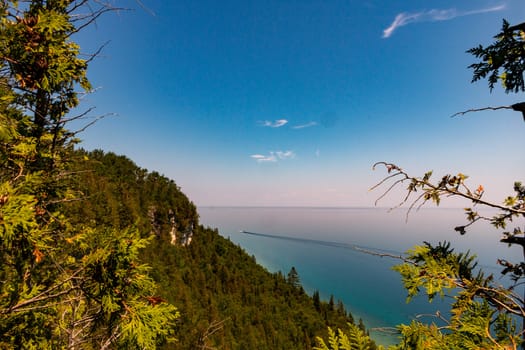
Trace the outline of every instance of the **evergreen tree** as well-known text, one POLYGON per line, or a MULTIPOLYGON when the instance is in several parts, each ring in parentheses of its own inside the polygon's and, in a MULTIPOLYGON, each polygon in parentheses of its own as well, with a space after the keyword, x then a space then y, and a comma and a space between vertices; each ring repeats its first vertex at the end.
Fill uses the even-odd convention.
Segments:
POLYGON ((322 310, 321 309, 320 300, 320 295, 318 290, 316 290, 313 294, 313 296, 312 296, 315 309, 318 311, 322 310))
POLYGON ((151 239, 141 236, 133 226, 120 230, 83 224, 74 226, 64 214, 64 206, 80 197, 74 186, 74 177, 69 168, 73 157, 74 134, 65 128, 66 123, 76 117, 69 114, 79 103, 77 87, 89 92, 90 86, 86 76, 87 62, 79 57, 79 46, 70 40, 72 35, 108 9, 97 2, 66 0, 52 1, 38 0, 25 2, 2 1, 0 15, 0 163, 0 284, 0 348, 93 348, 128 347, 151 348, 168 338, 178 315, 175 308, 156 296, 156 285, 148 275, 148 267, 139 262, 139 250, 145 247, 151 239))

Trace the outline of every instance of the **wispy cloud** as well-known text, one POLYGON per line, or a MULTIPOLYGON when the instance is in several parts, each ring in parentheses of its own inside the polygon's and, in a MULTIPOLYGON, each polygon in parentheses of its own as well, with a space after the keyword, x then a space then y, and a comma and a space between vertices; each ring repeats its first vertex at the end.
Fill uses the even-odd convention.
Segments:
POLYGON ((273 121, 269 121, 267 120, 259 122, 262 126, 266 127, 277 128, 281 127, 287 124, 288 122, 288 120, 284 119, 280 119, 273 121))
POLYGON ((300 129, 312 127, 318 125, 318 123, 316 122, 312 121, 305 124, 293 126, 292 129, 300 129))
POLYGON ((275 162, 278 160, 273 152, 271 152, 270 155, 264 156, 266 155, 256 154, 249 156, 254 159, 258 162, 275 162))
POLYGON ((276 162, 279 160, 284 160, 291 159, 295 158, 295 154, 293 151, 287 150, 289 151, 275 151, 277 152, 271 151, 268 155, 256 154, 250 156, 250 157, 260 163, 271 162, 276 162))
POLYGON ((280 151, 278 151, 274 153, 276 153, 279 159, 283 160, 287 159, 291 159, 295 158, 295 153, 292 151, 284 151, 286 152, 280 151))
POLYGON ((413 13, 408 13, 404 12, 397 15, 391 25, 383 31, 383 38, 388 38, 399 28, 408 24, 418 22, 431 22, 451 20, 453 18, 478 14, 500 11, 504 9, 506 5, 499 5, 493 7, 478 9, 467 11, 460 11, 455 8, 447 9, 435 9, 413 13))

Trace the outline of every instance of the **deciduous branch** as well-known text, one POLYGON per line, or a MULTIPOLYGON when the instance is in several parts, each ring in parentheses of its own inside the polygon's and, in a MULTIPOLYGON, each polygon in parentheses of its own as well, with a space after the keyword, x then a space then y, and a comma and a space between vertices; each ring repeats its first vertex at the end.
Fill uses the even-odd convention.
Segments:
POLYGON ((483 190, 482 186, 475 191, 471 191, 464 183, 465 176, 460 174, 456 176, 447 175, 443 176, 440 182, 436 184, 430 182, 431 171, 421 178, 410 176, 398 166, 394 164, 385 162, 378 162, 374 164, 373 169, 382 164, 390 174, 369 190, 374 190, 386 183, 391 179, 397 178, 397 180, 382 193, 376 203, 390 193, 393 188, 402 183, 409 181, 408 193, 404 199, 396 208, 408 203, 411 195, 419 189, 424 192, 410 203, 407 216, 416 205, 420 206, 431 200, 439 204, 440 196, 458 196, 469 200, 476 204, 480 204, 501 210, 508 213, 516 215, 525 215, 525 208, 521 207, 512 207, 490 202, 482 199, 483 190))

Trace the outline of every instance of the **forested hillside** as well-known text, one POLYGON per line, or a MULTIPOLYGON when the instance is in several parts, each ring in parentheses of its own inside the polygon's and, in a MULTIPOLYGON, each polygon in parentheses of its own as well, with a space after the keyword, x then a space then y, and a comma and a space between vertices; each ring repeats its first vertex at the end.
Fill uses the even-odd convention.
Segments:
POLYGON ((71 37, 94 22, 100 15, 115 9, 108 4, 95 1, 5 1, 0 4, 0 268, 0 349, 9 349, 310 349, 314 344, 316 335, 325 335, 327 326, 343 327, 352 319, 341 304, 321 303, 317 292, 314 299, 307 296, 298 282, 298 275, 270 274, 243 251, 211 229, 199 226, 197 209, 172 180, 140 168, 127 158, 100 151, 87 152, 78 149, 77 134, 89 125, 73 132, 67 128, 72 121, 83 121, 92 110, 79 111, 80 96, 93 91, 87 77, 88 61, 71 37))
MULTIPOLYGON (((82 200, 68 203, 66 213, 80 225, 88 223, 119 228, 136 225, 144 237, 154 237, 142 253, 142 260, 151 266, 150 275, 158 282, 157 301, 167 301, 177 307, 181 314, 176 327, 176 348, 185 349, 213 348, 222 349, 309 349, 314 346, 316 336, 326 336, 327 326, 346 329, 348 322, 355 322, 341 303, 321 302, 317 292, 314 299, 307 295, 295 279, 281 273, 271 274, 239 247, 220 235, 216 229, 202 227, 198 222, 198 215, 195 206, 180 190, 175 182, 154 172, 149 172, 138 167, 126 157, 100 151, 86 152, 77 150, 75 158, 83 160, 72 165, 78 176, 76 180, 82 193, 82 200)), ((171 344, 165 348, 173 348, 171 344)))

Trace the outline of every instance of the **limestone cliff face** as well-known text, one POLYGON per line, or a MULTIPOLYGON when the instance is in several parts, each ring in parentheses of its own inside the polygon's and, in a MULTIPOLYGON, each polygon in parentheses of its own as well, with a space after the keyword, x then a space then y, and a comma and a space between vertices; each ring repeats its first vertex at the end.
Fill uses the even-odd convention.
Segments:
POLYGON ((191 243, 194 232, 194 224, 192 221, 185 227, 177 224, 175 212, 171 209, 169 213, 170 231, 170 243, 173 245, 179 244, 183 246, 187 246, 191 243))
POLYGON ((170 243, 173 245, 179 244, 183 246, 187 246, 191 244, 192 239, 193 235, 193 224, 190 225, 190 226, 185 229, 181 231, 177 231, 176 229, 176 225, 173 225, 170 234, 171 239, 170 243))
MULTIPOLYGON (((194 228, 196 224, 192 218, 177 218, 177 211, 174 209, 169 209, 167 216, 167 226, 170 244, 174 245, 187 246, 191 243, 194 232, 194 228)), ((155 206, 150 206, 148 210, 148 216, 152 230, 151 234, 161 237, 163 236, 163 221, 164 221, 160 212, 155 206)))

